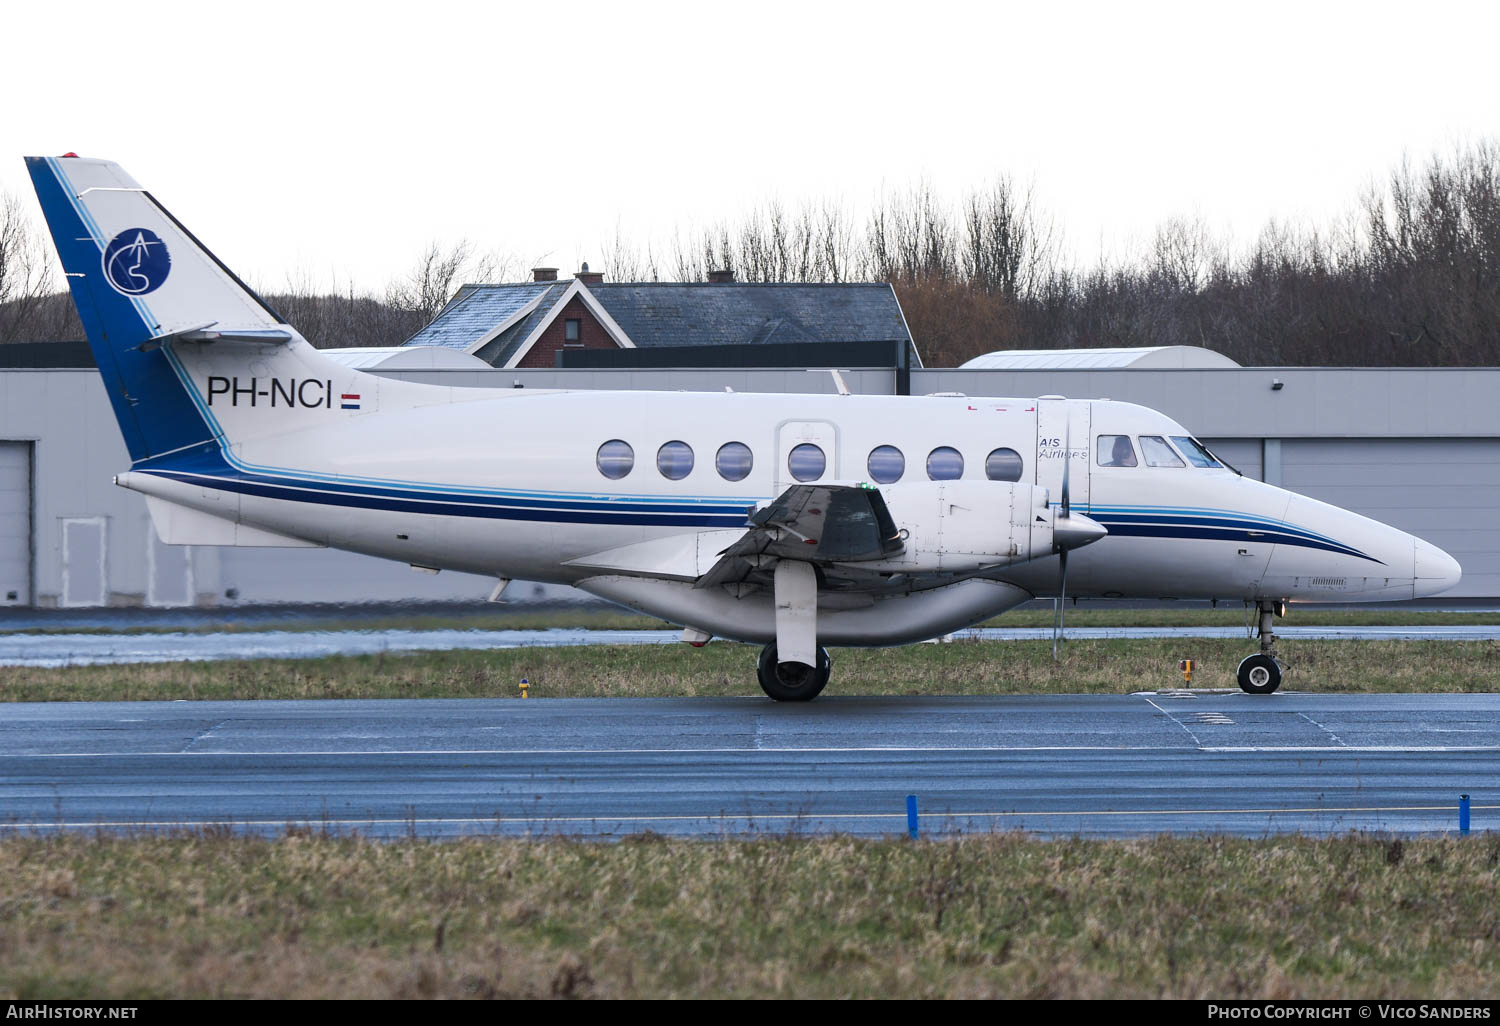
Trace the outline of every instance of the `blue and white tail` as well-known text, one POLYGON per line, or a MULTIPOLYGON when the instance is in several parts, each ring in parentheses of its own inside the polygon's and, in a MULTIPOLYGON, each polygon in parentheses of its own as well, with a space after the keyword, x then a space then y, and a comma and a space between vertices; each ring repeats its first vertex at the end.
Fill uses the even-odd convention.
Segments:
POLYGON ((313 413, 362 408, 339 398, 349 393, 359 399, 365 377, 323 358, 116 163, 70 156, 25 158, 74 299, 133 463, 224 447, 238 438, 293 429, 313 413))

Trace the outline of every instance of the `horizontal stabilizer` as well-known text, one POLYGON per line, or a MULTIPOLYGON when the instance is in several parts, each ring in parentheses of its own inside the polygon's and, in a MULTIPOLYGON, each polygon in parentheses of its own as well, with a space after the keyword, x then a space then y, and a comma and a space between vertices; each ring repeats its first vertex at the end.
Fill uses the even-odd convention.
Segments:
POLYGON ((168 342, 203 343, 251 343, 265 345, 285 345, 291 343, 295 337, 290 331, 281 329, 259 329, 255 328, 235 329, 219 328, 213 325, 205 325, 200 327, 154 336, 138 347, 143 351, 151 351, 168 342))

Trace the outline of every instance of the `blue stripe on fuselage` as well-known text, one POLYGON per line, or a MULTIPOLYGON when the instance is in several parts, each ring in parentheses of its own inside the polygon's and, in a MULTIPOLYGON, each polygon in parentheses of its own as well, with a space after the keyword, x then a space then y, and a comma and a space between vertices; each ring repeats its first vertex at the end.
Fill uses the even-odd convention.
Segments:
POLYGON ((1334 542, 1325 542, 1297 534, 1279 532, 1262 528, 1254 532, 1225 528, 1195 527, 1163 524, 1109 523, 1099 520, 1108 529, 1110 537, 1143 537, 1274 543, 1334 552, 1349 555, 1378 563, 1382 562, 1361 552, 1334 542))
POLYGON ((1347 548, 1336 541, 1323 535, 1283 523, 1256 518, 1249 520, 1224 516, 1196 516, 1173 513, 1167 514, 1092 514, 1093 518, 1114 530, 1115 526, 1144 525, 1193 527, 1243 531, 1251 541, 1258 534, 1270 534, 1291 535, 1308 540, 1347 548))
POLYGON ((1133 537, 1184 538, 1284 544, 1345 554, 1384 565, 1383 561, 1319 533, 1267 517, 1224 510, 1111 506, 1091 508, 1088 513, 1114 536, 1133 537))
POLYGON ((666 498, 657 502, 625 502, 558 496, 549 499, 523 498, 500 493, 484 495, 338 485, 236 473, 213 475, 160 469, 147 472, 159 477, 240 494, 321 505, 441 515, 568 523, 726 527, 744 526, 748 515, 748 504, 699 505, 675 503, 666 498))

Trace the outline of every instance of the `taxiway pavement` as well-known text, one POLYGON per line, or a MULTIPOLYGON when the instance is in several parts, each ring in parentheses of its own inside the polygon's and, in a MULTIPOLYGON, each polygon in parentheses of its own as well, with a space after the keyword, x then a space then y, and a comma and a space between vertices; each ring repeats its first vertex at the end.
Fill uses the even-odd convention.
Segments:
MULTIPOLYGON (((566 647, 592 645, 677 644, 682 632, 673 630, 589 630, 564 628, 541 630, 384 630, 119 633, 0 633, 0 665, 41 667, 269 658, 304 658, 443 650, 480 650, 525 647, 566 647)), ((1444 625, 1299 627, 1277 625, 1277 636, 1286 640, 1413 641, 1500 641, 1500 625, 1444 625)), ((1249 639, 1252 635, 1237 627, 1116 627, 1068 627, 1067 636, 1074 640, 1173 638, 1249 639)), ((998 641, 1051 640, 1052 627, 1038 628, 971 628, 953 633, 954 640, 998 641)))

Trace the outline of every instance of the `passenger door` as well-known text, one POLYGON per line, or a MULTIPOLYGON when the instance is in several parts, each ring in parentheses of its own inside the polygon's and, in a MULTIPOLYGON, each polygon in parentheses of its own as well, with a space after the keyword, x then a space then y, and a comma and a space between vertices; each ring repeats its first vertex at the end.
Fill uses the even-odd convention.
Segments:
POLYGON ((1069 467, 1070 503, 1082 513, 1088 509, 1090 491, 1091 441, 1091 402, 1084 400, 1068 400, 1061 397, 1045 397, 1037 400, 1037 431, 1035 460, 1036 484, 1048 489, 1050 501, 1055 505, 1061 501, 1064 466, 1069 467))

